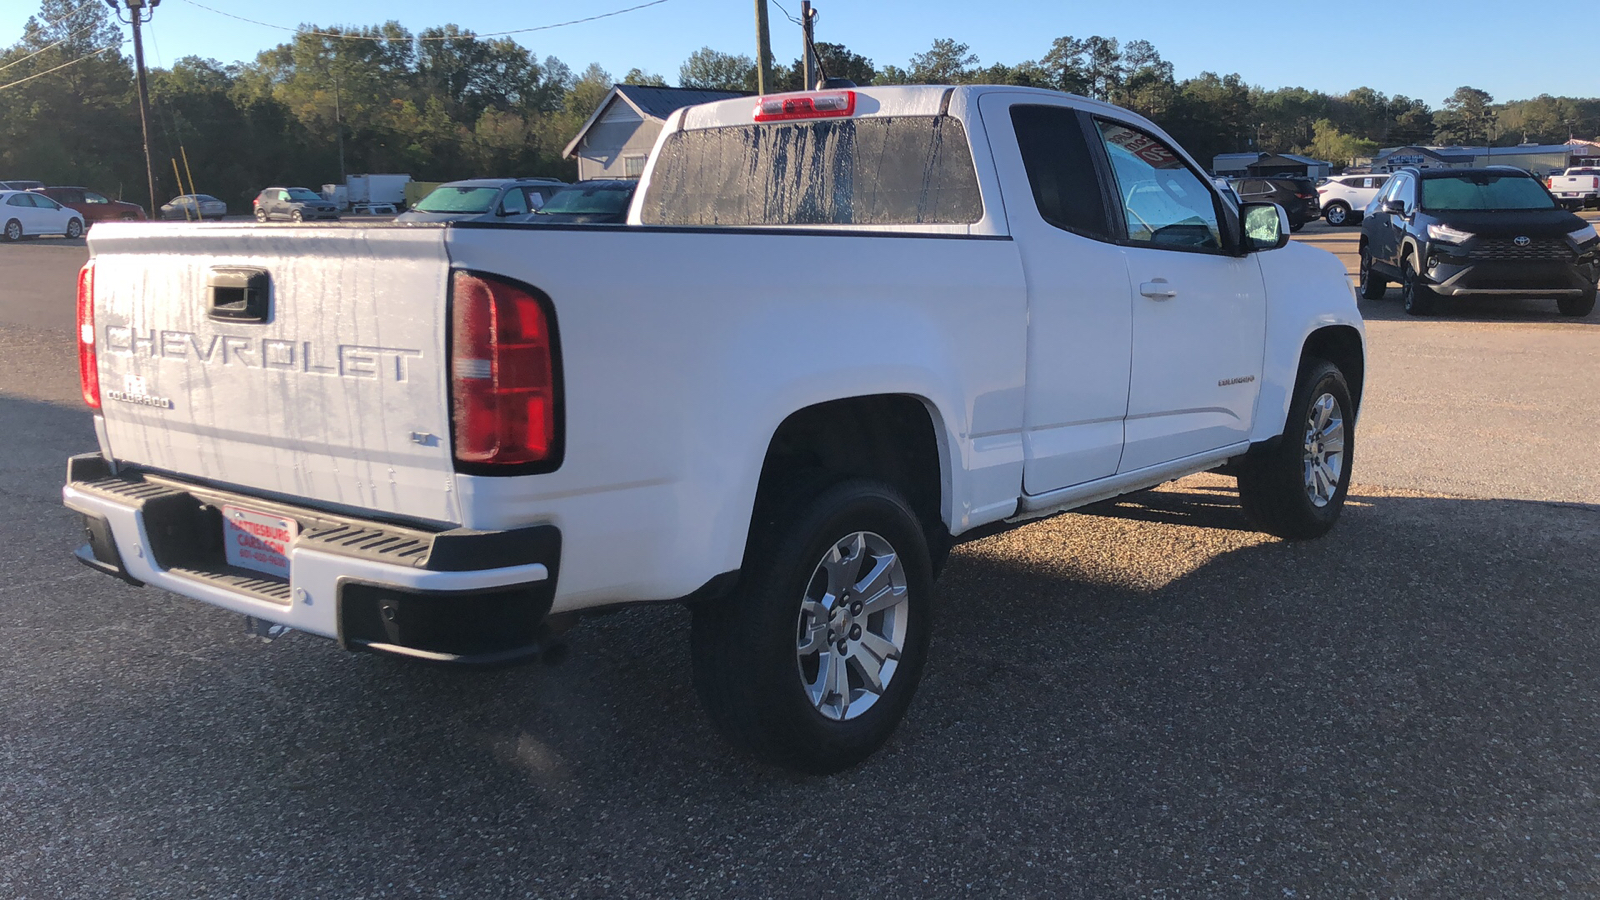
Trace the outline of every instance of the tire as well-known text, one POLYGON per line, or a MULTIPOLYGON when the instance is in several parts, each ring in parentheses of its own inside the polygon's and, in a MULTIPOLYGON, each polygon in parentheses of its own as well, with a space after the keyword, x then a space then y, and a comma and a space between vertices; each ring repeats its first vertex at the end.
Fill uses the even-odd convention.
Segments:
POLYGON ((1402 260, 1401 267, 1402 302, 1405 310, 1409 315, 1421 317, 1433 315, 1436 309, 1437 294, 1428 285, 1423 282, 1409 256, 1402 260))
POLYGON ((1291 224, 1290 229, 1291 233, 1298 233, 1304 227, 1305 223, 1301 222, 1296 224, 1291 224))
POLYGON ((3 233, 3 237, 6 242, 19 242, 23 237, 23 230, 20 221, 15 219, 11 219, 6 222, 3 233))
POLYGON ((1336 201, 1323 210, 1323 217, 1330 226, 1343 226, 1351 223, 1351 209, 1345 204, 1336 201))
POLYGON ((256 221, 264 223, 268 221, 268 214, 264 209, 257 207, 254 212, 254 216, 256 221))
POLYGON ((290 218, 292 222, 299 224, 304 222, 304 214, 302 210, 298 209, 293 209, 290 214, 290 218))
POLYGON ((83 224, 81 220, 76 218, 71 218, 67 226, 66 235, 67 239, 78 239, 82 237, 84 232, 83 224))
POLYGON ((1379 300, 1384 297, 1388 287, 1388 281, 1372 269, 1370 256, 1366 246, 1362 246, 1360 250, 1359 276, 1361 295, 1364 300, 1379 300))
POLYGON ((1578 297, 1558 299, 1558 308, 1561 315, 1571 317, 1584 317, 1592 313, 1596 303, 1597 288, 1591 287, 1585 294, 1578 297))
POLYGON ((730 596, 695 607, 691 643, 695 687, 713 722, 731 743, 763 760, 807 773, 830 774, 854 766, 879 748, 893 732, 910 703, 921 674, 931 634, 932 576, 926 537, 904 496, 884 482, 853 479, 795 492, 757 516, 738 587, 730 596), (881 694, 869 688, 869 676, 881 679, 881 694), (844 691, 827 675, 842 671, 844 691), (875 597, 885 601, 876 612, 870 611, 875 597), (858 601, 849 590, 871 594, 858 601), (847 660, 834 648, 845 644, 847 660))
POLYGON ((1260 530, 1288 540, 1314 539, 1325 534, 1336 524, 1347 496, 1354 442, 1354 408, 1345 376, 1333 363, 1309 357, 1302 363, 1284 432, 1278 442, 1245 459, 1237 476, 1241 505, 1247 518, 1260 530))

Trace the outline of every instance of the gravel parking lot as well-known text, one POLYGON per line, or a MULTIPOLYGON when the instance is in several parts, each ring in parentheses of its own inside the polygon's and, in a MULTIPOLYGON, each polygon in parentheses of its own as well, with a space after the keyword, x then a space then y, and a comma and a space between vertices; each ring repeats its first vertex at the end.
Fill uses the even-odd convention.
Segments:
MULTIPOLYGON (((131 589, 70 561, 78 530, 58 500, 64 457, 94 446, 90 421, 77 400, 71 297, 84 243, 40 240, 0 250, 0 608, 0 897, 1047 896, 1115 897, 1540 896, 1600 893, 1600 705, 1594 672, 1600 669, 1600 498, 1588 425, 1600 386, 1600 315, 1563 320, 1550 303, 1472 304, 1423 321, 1404 317, 1396 299, 1365 303, 1372 359, 1346 518, 1327 540, 1293 545, 1247 530, 1230 480, 1205 474, 958 548, 941 582, 933 657, 911 716, 886 749, 857 770, 823 780, 793 776, 733 758, 704 719, 689 683, 686 612, 668 607, 629 610, 577 628, 565 665, 465 672, 342 653, 329 642, 296 633, 267 645, 242 635, 239 617, 149 588, 131 589)), ((1298 237, 1353 261, 1357 229, 1314 224, 1298 237)))

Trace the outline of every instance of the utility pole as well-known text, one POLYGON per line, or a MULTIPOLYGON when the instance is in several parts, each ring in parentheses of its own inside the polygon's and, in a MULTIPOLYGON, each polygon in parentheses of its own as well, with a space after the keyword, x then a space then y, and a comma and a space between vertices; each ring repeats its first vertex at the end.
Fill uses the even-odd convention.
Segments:
POLYGON ((346 182, 345 159, 339 82, 337 66, 332 71, 335 94, 335 109, 340 178, 340 184, 346 182))
MULTIPOLYGON (((148 107, 149 103, 146 72, 142 47, 141 27, 142 21, 147 21, 162 0, 125 0, 131 26, 135 53, 137 94, 149 193, 149 212, 152 219, 156 217, 156 194, 153 163, 151 154, 148 121, 148 107)), ((112 9, 121 12, 116 0, 104 0, 112 9)))
POLYGON ((766 94, 770 87, 774 85, 771 63, 770 37, 768 19, 767 0, 755 0, 755 7, 758 57, 757 62, 758 94, 766 94))
POLYGON ((802 57, 803 63, 803 79, 802 90, 813 90, 817 87, 816 64, 812 51, 813 43, 813 32, 815 12, 812 8, 810 0, 802 0, 801 7, 802 11, 801 18, 804 45, 802 57))

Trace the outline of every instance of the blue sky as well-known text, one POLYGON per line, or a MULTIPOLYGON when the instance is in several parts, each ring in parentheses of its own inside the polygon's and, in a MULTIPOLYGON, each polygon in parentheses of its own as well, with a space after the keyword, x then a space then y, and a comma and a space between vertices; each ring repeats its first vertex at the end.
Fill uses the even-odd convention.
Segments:
MULTIPOLYGON (((1247 82, 1267 87, 1300 86, 1338 93, 1364 84, 1387 94, 1418 97, 1437 107, 1453 89, 1465 83, 1488 91, 1498 100, 1524 99, 1543 93, 1589 96, 1600 94, 1600 84, 1585 43, 1555 36, 1562 14, 1509 15, 1480 0, 1460 0, 1446 11, 1423 4, 1401 4, 1392 12, 1376 15, 1370 6, 1351 6, 1349 16, 1283 11, 1260 17, 1222 16, 1229 4, 1146 0, 1128 3, 1065 3, 1042 0, 818 0, 818 39, 840 42, 878 63, 902 65, 937 38, 952 37, 969 44, 985 64, 1039 58, 1057 35, 1094 35, 1152 41, 1182 79, 1206 70, 1240 73, 1247 82)), ((667 0, 655 6, 596 21, 515 36, 540 56, 555 55, 577 70, 597 61, 618 77, 636 65, 675 82, 679 63, 700 46, 754 55, 753 0, 667 0)), ((276 25, 365 25, 395 18, 413 31, 450 22, 484 33, 534 27, 621 9, 647 0, 455 0, 449 4, 411 0, 276 0, 272 3, 206 0, 205 5, 276 25)), ((287 40, 288 32, 229 19, 184 0, 165 0, 155 14, 147 49, 152 66, 193 54, 231 61, 252 59, 258 51, 287 40)), ((0 45, 18 39, 38 0, 0 0, 0 45)), ((800 34, 774 3, 771 7, 774 52, 784 62, 799 56, 800 34)), ((781 0, 796 15, 800 0, 781 0)))

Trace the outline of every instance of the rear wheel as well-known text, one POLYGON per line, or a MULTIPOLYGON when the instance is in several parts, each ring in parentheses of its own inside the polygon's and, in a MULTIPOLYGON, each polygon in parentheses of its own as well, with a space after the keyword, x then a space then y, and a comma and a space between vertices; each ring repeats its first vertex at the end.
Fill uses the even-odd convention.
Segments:
POLYGON ((1350 222, 1350 208, 1342 203, 1334 202, 1324 209, 1323 215, 1328 224, 1334 226, 1342 226, 1350 222))
POLYGON ((1558 309, 1563 316, 1576 317, 1588 316, 1594 309, 1596 302, 1597 290, 1591 286, 1586 293, 1577 297, 1558 299, 1558 309))
POLYGON ((834 773, 859 763, 885 742, 905 713, 919 680, 931 633, 932 577, 927 541, 915 514, 898 491, 879 481, 853 479, 822 488, 798 491, 757 520, 768 522, 753 534, 738 588, 731 596, 695 608, 692 635, 695 686, 714 723, 731 742, 767 761, 816 774, 834 773))
POLYGON ((1310 357, 1302 363, 1284 432, 1275 445, 1245 460, 1238 473, 1239 500, 1246 515, 1259 530, 1287 539, 1318 538, 1333 527, 1340 515, 1348 487, 1354 432, 1354 408, 1345 376, 1333 363, 1310 357))
POLYGON ((1402 300, 1405 311, 1411 316, 1429 316, 1435 312, 1437 295, 1430 286, 1424 283, 1411 258, 1402 259, 1401 269, 1402 281, 1402 300))
POLYGON ((268 219, 268 215, 265 209, 259 207, 255 209, 254 214, 255 219, 259 222, 266 222, 268 219))
POLYGON ((1388 286, 1387 280, 1373 270, 1370 254, 1366 246, 1361 246, 1359 254, 1359 277, 1362 298, 1368 300, 1378 300, 1383 298, 1388 286))
POLYGON ((23 236, 23 230, 20 221, 15 219, 11 219, 6 222, 3 233, 5 241, 10 242, 16 242, 21 240, 23 236))

